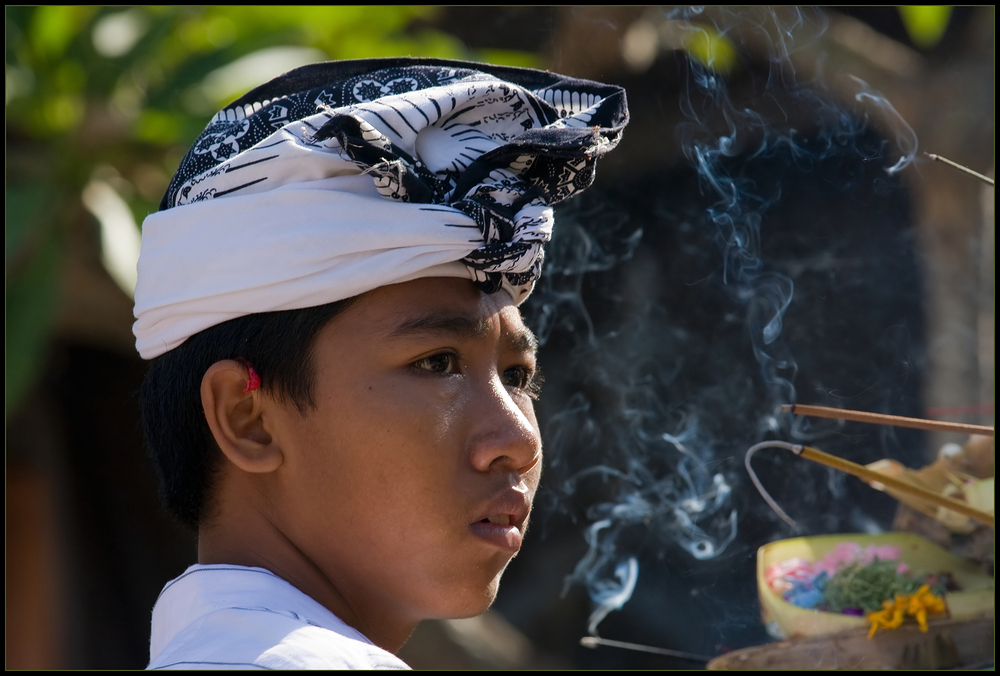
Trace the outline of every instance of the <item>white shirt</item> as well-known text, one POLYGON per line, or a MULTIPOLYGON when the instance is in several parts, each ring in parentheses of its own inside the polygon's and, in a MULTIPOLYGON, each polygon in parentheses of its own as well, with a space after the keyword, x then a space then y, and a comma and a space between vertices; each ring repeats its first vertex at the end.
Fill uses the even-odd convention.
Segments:
POLYGON ((346 624, 323 606, 271 572, 261 568, 230 565, 194 565, 164 587, 153 609, 149 669, 409 669, 406 664, 390 653, 376 646, 358 631, 346 624))

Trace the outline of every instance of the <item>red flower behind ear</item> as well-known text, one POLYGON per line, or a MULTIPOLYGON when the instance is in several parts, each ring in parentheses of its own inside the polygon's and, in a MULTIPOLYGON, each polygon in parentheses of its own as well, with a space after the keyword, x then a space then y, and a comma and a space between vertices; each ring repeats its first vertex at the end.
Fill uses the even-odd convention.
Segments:
POLYGON ((257 390, 260 386, 261 382, 260 378, 249 361, 241 357, 236 360, 245 367, 248 369, 248 381, 243 393, 245 394, 257 390))

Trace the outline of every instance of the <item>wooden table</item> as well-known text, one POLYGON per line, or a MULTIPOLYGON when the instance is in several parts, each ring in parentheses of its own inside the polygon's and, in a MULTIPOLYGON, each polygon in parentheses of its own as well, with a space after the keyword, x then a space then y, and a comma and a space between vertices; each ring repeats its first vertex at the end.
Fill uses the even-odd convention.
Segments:
POLYGON ((992 666, 994 659, 994 618, 973 620, 944 620, 931 623, 927 633, 921 632, 916 624, 907 624, 893 630, 880 631, 871 639, 867 639, 867 630, 851 630, 830 635, 800 638, 738 650, 713 659, 706 667, 711 670, 746 670, 921 669, 982 668, 992 666))

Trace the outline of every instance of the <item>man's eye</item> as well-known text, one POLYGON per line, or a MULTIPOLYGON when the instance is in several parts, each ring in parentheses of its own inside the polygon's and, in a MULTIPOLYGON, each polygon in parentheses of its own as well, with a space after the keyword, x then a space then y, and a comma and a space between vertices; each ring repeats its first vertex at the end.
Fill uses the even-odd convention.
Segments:
POLYGON ((507 369, 502 373, 502 380, 506 386, 516 388, 522 390, 532 398, 536 398, 540 390, 540 385, 541 379, 539 374, 530 370, 524 366, 515 366, 507 369))
POLYGON ((527 369, 521 366, 507 368, 503 373, 502 380, 506 386, 521 389, 528 383, 530 375, 527 369))
POLYGON ((437 373, 453 373, 458 371, 458 364, 457 355, 450 353, 440 353, 421 359, 414 363, 414 366, 420 369, 437 373))

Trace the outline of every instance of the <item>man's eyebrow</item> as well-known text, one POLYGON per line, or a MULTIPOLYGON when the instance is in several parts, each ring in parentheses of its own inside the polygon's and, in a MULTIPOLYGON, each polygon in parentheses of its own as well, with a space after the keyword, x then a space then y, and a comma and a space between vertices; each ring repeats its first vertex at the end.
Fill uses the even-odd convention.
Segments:
POLYGON ((484 318, 475 319, 465 315, 427 315, 406 320, 394 328, 389 334, 389 338, 397 338, 416 333, 443 333, 455 335, 462 338, 481 338, 488 334, 490 329, 488 321, 484 318))
MULTIPOLYGON (((464 315, 427 315, 406 320, 394 328, 389 334, 389 338, 398 338, 413 334, 428 333, 449 334, 464 339, 477 339, 485 337, 491 331, 487 318, 475 318, 464 315)), ((538 347, 537 337, 526 327, 522 326, 504 336, 502 341, 513 351, 536 354, 538 347)))
POLYGON ((535 335, 527 327, 521 326, 519 330, 505 339, 509 346, 516 352, 529 353, 536 356, 538 349, 538 341, 535 335))

